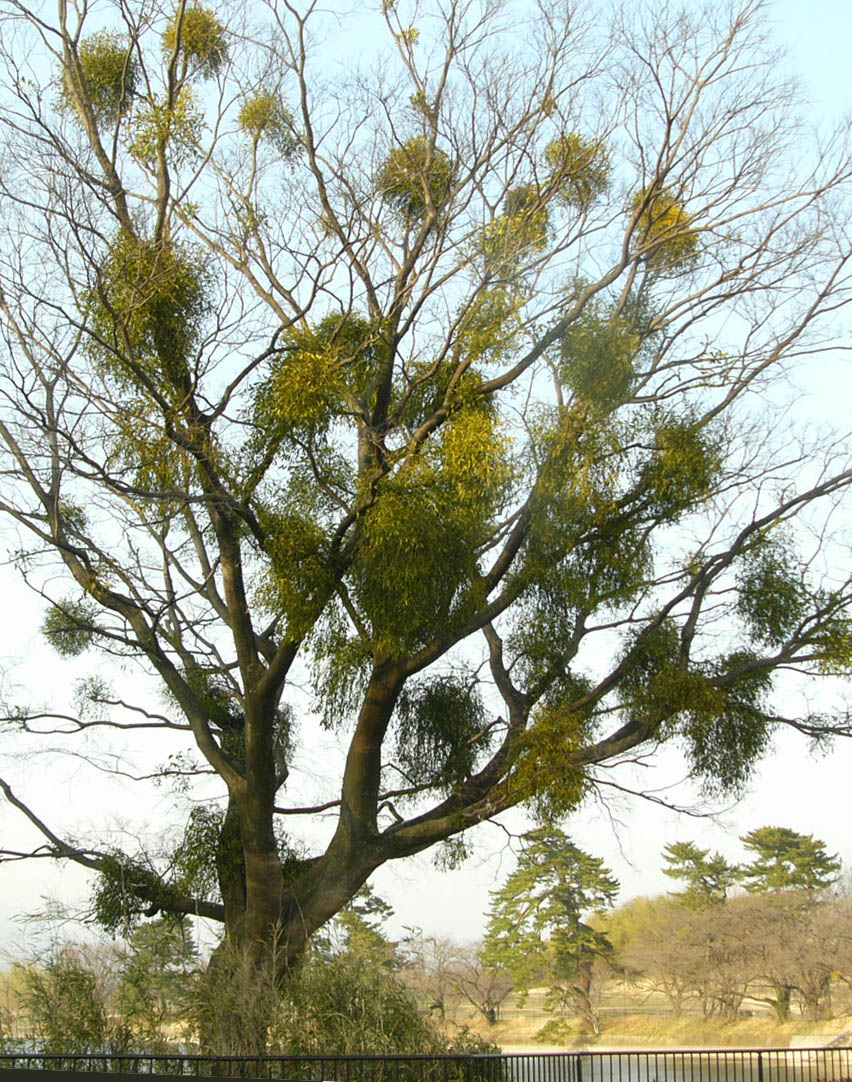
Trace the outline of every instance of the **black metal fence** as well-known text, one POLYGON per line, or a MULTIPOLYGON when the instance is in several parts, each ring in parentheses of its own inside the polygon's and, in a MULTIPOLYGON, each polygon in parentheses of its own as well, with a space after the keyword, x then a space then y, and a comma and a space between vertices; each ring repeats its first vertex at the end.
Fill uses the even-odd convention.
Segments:
POLYGON ((123 1075, 214 1077, 291 1080, 295 1082, 852 1082, 852 1049, 846 1048, 799 1049, 577 1052, 529 1054, 416 1056, 314 1056, 208 1057, 196 1055, 112 1054, 64 1055, 20 1052, 0 1054, 0 1069, 109 1073, 123 1075))

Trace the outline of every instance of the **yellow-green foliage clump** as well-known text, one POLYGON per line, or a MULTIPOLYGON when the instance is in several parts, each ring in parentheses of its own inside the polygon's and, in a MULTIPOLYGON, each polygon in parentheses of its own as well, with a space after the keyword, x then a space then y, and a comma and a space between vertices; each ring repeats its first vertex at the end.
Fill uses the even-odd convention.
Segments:
POLYGON ((623 662, 628 665, 619 685, 619 695, 633 716, 647 723, 661 724, 688 707, 698 693, 697 681, 706 687, 706 682, 702 676, 684 671, 681 666, 681 641, 679 627, 672 621, 666 620, 627 643, 622 656, 623 662))
POLYGON ((301 348, 288 355, 278 367, 263 396, 263 405, 271 420, 287 432, 316 430, 327 426, 332 413, 339 404, 342 387, 340 359, 335 350, 322 343, 314 349, 306 341, 301 348))
POLYGON ((779 647, 792 635, 808 610, 808 598, 803 577, 798 569, 793 547, 787 538, 764 537, 743 556, 738 577, 738 611, 745 621, 754 640, 772 647, 779 647))
POLYGON ((474 408, 461 411, 453 415, 444 427, 442 453, 443 475, 452 487, 460 504, 469 506, 478 505, 483 514, 490 513, 513 475, 508 461, 509 441, 499 433, 489 411, 474 408))
POLYGON ((188 70, 198 73, 204 77, 212 77, 220 71, 227 59, 228 51, 227 31, 212 9, 197 4, 180 9, 163 34, 163 51, 168 59, 177 53, 183 60, 188 70))
POLYGON ((633 215, 638 215, 634 231, 634 240, 645 262, 656 270, 664 272, 682 270, 697 258, 699 238, 690 215, 677 195, 666 189, 657 189, 650 191, 642 190, 635 195, 632 206, 633 215))
POLYGON ((504 213, 511 221, 518 237, 517 242, 520 248, 528 248, 538 251, 543 250, 547 243, 548 213, 540 192, 531 184, 510 189, 505 198, 504 205, 504 213))
POLYGON ((485 709, 477 689, 470 687, 467 681, 444 674, 439 677, 411 684, 404 689, 397 704, 396 758, 414 784, 427 784, 447 790, 471 776, 475 768, 477 753, 485 751, 488 746, 485 709))
POLYGON ((203 113, 199 107, 194 89, 184 85, 171 105, 165 102, 150 103, 138 111, 134 132, 134 140, 130 148, 131 152, 136 159, 149 165, 156 165, 161 150, 172 164, 177 165, 196 156, 198 152, 204 125, 203 113))
POLYGON ((523 302, 508 288, 493 288, 480 293, 459 322, 456 338, 458 345, 458 356, 471 365, 480 361, 493 362, 502 361, 514 351, 522 325, 520 313, 523 302))
POLYGON ((634 377, 635 358, 642 340, 628 321, 594 307, 588 309, 566 332, 561 345, 562 359, 560 374, 563 381, 580 400, 611 408, 624 401, 629 396, 634 377))
POLYGON ((281 512, 261 511, 259 518, 267 540, 267 549, 272 565, 272 575, 264 582, 262 595, 259 599, 269 611, 285 616, 287 635, 298 637, 310 630, 314 614, 311 609, 313 598, 324 590, 331 572, 326 558, 327 540, 322 527, 303 511, 292 509, 281 512))
POLYGON ((45 614, 41 630, 47 640, 60 656, 69 658, 78 656, 90 646, 93 640, 97 608, 89 602, 68 599, 59 602, 45 614))
POLYGON ((486 523, 458 500, 455 487, 446 483, 437 469, 419 459, 380 485, 377 499, 364 517, 359 544, 356 570, 358 599, 369 621, 375 647, 391 652, 414 649, 447 628, 464 604, 476 573, 476 544, 481 540, 486 523))
POLYGON ((504 499, 512 477, 507 444, 489 410, 472 407, 456 411, 442 429, 441 440, 380 484, 376 500, 365 516, 358 551, 359 597, 373 627, 374 640, 385 650, 411 649, 433 637, 468 610, 478 578, 477 551, 489 536, 494 513, 504 499))
POLYGON ((509 191, 505 198, 503 212, 487 225, 479 241, 479 247, 485 258, 486 268, 489 273, 503 276, 513 274, 521 257, 526 253, 542 251, 547 246, 549 214, 540 192, 533 186, 520 186, 509 191))
POLYGON ((575 132, 561 136, 548 144, 544 153, 545 161, 551 172, 550 183, 556 191, 559 198, 565 203, 582 209, 587 207, 608 189, 610 177, 610 164, 608 152, 602 142, 587 139, 575 132))
POLYGON ((694 774, 702 778, 705 791, 712 793, 740 793, 752 774, 754 767, 769 746, 772 730, 772 717, 766 713, 765 704, 772 685, 772 675, 755 663, 758 657, 753 652, 740 650, 722 658, 704 678, 704 691, 698 686, 698 674, 693 674, 693 686, 684 692, 682 732, 694 774))
POLYGON ((113 123, 129 109, 136 91, 138 76, 138 65, 129 40, 123 35, 106 31, 99 31, 85 38, 80 42, 77 53, 83 84, 77 92, 70 72, 66 71, 60 94, 60 109, 73 114, 78 111, 77 101, 80 96, 87 102, 99 124, 113 123))
POLYGON ((458 367, 469 357, 461 330, 458 335, 456 354, 453 363, 445 363, 434 372, 431 360, 415 361, 410 366, 406 375, 416 383, 407 397, 404 410, 399 414, 403 424, 415 429, 439 409, 445 409, 450 413, 456 413, 462 410, 475 409, 492 413, 493 405, 488 395, 482 392, 484 377, 476 368, 468 367, 458 376, 458 367))
POLYGON ((181 387, 188 376, 192 352, 198 345, 204 319, 209 309, 209 281, 203 261, 198 252, 174 243, 166 244, 138 240, 121 235, 114 243, 100 269, 100 273, 89 294, 90 349, 105 369, 125 382, 134 382, 134 376, 144 375, 158 383, 181 387))
POLYGON ((341 411, 346 402, 350 388, 356 392, 387 350, 367 321, 356 317, 330 315, 311 328, 293 329, 288 336, 288 342, 257 394, 255 402, 255 419, 268 438, 281 438, 294 433, 305 433, 323 431, 341 411))
POLYGON ((538 459, 536 488, 530 507, 532 517, 523 578, 533 581, 561 560, 593 522, 601 522, 617 508, 613 487, 617 477, 617 464, 622 448, 622 439, 618 427, 601 419, 589 424, 588 408, 582 403, 568 405, 544 412, 534 428, 538 459))
POLYGON ((671 418, 663 421, 655 428, 655 452, 641 472, 641 483, 651 492, 655 509, 662 519, 673 519, 709 494, 721 466, 720 449, 708 433, 704 432, 689 419, 671 418))
POLYGON ((448 156, 423 136, 418 136, 399 147, 393 149, 379 171, 376 180, 376 187, 388 203, 401 214, 411 218, 423 218, 431 208, 438 210, 447 202, 455 176, 455 170, 448 156))
POLYGON ((570 755, 589 737, 589 720, 586 712, 571 710, 567 702, 544 705, 538 708, 529 729, 522 738, 519 755, 512 775, 512 785, 524 794, 523 800, 541 817, 562 817, 580 804, 589 788, 583 769, 570 765, 570 755))
POLYGON ((276 93, 262 90, 246 100, 241 107, 238 116, 238 126, 256 143, 262 139, 267 140, 283 157, 290 154, 298 147, 298 140, 294 130, 293 116, 276 93))
MULTIPOLYGON (((115 462, 132 475, 134 485, 140 489, 157 492, 178 491, 188 486, 195 468, 194 461, 191 456, 164 433, 161 424, 157 425, 147 409, 147 404, 144 400, 137 403, 128 402, 120 423, 120 429, 110 444, 110 450, 115 462)), ((159 501, 156 506, 155 515, 161 515, 165 503, 159 501)))

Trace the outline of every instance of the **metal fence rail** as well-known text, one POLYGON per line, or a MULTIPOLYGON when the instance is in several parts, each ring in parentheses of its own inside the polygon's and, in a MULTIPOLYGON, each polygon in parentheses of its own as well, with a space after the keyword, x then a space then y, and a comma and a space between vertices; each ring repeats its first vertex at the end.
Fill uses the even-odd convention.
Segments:
POLYGON ((816 1049, 779 1049, 663 1051, 572 1052, 487 1055, 454 1055, 246 1056, 234 1057, 143 1053, 59 1054, 22 1052, 0 1054, 0 1069, 96 1072, 135 1075, 276 1079, 291 1082, 529 1082, 852 1082, 852 1048, 820 1048, 816 1049))

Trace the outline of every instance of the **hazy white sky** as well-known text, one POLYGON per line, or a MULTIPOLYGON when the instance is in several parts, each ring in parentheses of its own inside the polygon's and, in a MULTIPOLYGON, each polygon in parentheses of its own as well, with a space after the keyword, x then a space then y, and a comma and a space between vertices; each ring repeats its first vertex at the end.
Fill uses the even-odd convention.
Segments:
MULTIPOLYGON (((567 825, 577 844, 605 860, 622 883, 621 899, 667 890, 672 883, 661 874, 659 852, 668 841, 689 838, 706 847, 718 848, 732 860, 744 856, 736 837, 761 825, 780 824, 821 837, 852 871, 852 832, 849 825, 852 782, 852 741, 838 743, 824 758, 809 757, 805 739, 788 733, 778 739, 775 752, 765 760, 746 799, 711 818, 688 818, 646 801, 609 798, 606 806, 590 803, 567 825)), ((401 934, 404 925, 421 927, 429 933, 473 939, 481 933, 489 889, 514 866, 504 829, 488 824, 476 832, 476 855, 458 872, 437 872, 426 855, 378 871, 372 883, 396 907, 395 933, 401 934)), ((124 819, 129 830, 144 817, 166 825, 170 804, 166 790, 147 790, 95 776, 74 759, 57 760, 53 767, 9 759, 9 747, 0 748, 0 773, 19 780, 23 790, 56 829, 69 825, 81 837, 99 837, 104 820, 124 819)), ((778 0, 769 11, 766 28, 789 50, 789 68, 800 76, 815 115, 834 122, 852 111, 852 4, 839 0, 778 0)), ((37 634, 42 612, 32 595, 4 573, 2 583, 6 621, 0 632, 0 672, 7 671, 6 686, 17 685, 21 701, 63 698, 77 672, 50 651, 37 634)), ((43 860, 0 865, 0 952, 19 957, 33 933, 14 919, 16 915, 39 907, 44 894, 82 902, 88 891, 84 870, 43 860)), ((851 362, 828 357, 814 362, 802 378, 803 405, 814 418, 832 420, 840 427, 848 426, 852 394, 851 362)), ((5 849, 38 845, 38 836, 0 798, 0 838, 5 849)), ((317 792, 335 748, 319 737, 302 763, 306 795, 311 791, 311 770, 317 773, 317 792)), ((669 756, 661 764, 641 770, 641 784, 650 791, 678 779, 677 756, 669 756)), ((679 804, 695 803, 695 794, 682 787, 660 792, 660 797, 679 804)), ((828 703, 840 703, 838 688, 813 693, 828 703)), ((522 818, 505 821, 515 832, 523 827, 522 818)), ((165 747, 162 759, 180 746, 165 747)))

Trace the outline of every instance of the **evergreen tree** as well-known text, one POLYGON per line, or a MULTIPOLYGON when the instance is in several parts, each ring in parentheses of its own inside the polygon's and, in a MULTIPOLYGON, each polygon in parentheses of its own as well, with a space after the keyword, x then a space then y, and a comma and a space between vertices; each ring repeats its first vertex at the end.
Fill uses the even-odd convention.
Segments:
MULTIPOLYGON (((742 867, 742 880, 746 890, 752 893, 767 893, 803 891, 810 892, 824 890, 837 880, 840 864, 836 854, 831 856, 826 852, 824 842, 809 835, 804 835, 785 827, 767 826, 752 831, 740 838, 743 845, 755 855, 753 860, 742 867)), ((775 995, 771 1003, 778 1017, 783 1021, 789 1017, 795 984, 791 978, 778 975, 776 970, 767 976, 775 995)), ((811 906, 813 898, 789 898, 791 909, 806 912, 811 906)))
POLYGON ((830 855, 826 852, 825 843, 811 835, 802 835, 786 827, 768 826, 756 829, 741 837, 742 844, 755 855, 751 862, 743 866, 743 881, 747 890, 753 892, 769 892, 800 889, 814 891, 824 889, 836 882, 841 866, 836 854, 830 855))
POLYGON ((494 894, 481 958, 488 965, 508 971, 522 995, 540 981, 548 986, 547 1005, 552 1010, 573 1009, 590 1029, 598 1033, 598 1017, 592 994, 595 966, 613 959, 613 947, 605 931, 586 922, 584 916, 612 905, 619 885, 600 860, 580 850, 557 828, 549 825, 530 832, 523 838, 518 867, 494 894))
POLYGON ((717 904, 726 900, 728 891, 740 878, 740 870, 735 866, 729 864, 719 852, 710 855, 710 851, 700 849, 692 842, 674 842, 665 846, 663 855, 668 867, 663 868, 664 874, 672 878, 679 879, 686 883, 686 889, 674 896, 678 901, 690 908, 702 908, 707 905, 717 904))

